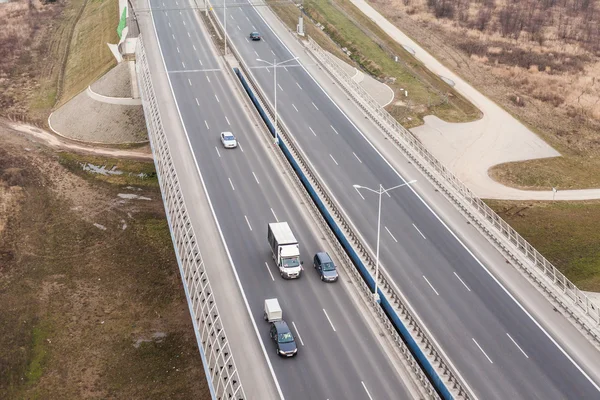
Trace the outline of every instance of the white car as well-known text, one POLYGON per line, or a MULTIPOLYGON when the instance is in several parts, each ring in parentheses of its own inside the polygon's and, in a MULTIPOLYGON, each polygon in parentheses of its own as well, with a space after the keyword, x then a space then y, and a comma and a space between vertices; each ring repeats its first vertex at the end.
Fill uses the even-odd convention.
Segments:
POLYGON ((233 133, 229 132, 221 132, 220 137, 222 145, 226 148, 233 148, 237 147, 237 141, 233 133))

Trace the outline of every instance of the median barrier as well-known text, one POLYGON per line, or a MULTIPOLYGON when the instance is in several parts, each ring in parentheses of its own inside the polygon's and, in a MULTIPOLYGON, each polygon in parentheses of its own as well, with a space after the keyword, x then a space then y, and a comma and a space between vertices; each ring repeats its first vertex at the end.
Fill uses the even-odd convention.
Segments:
MULTIPOLYGON (((375 281, 334 219, 283 140, 279 140, 278 144, 290 164, 323 217, 366 283, 371 292, 375 289, 375 281)), ((378 289, 380 300, 380 305, 409 349, 411 353, 416 359, 420 366, 424 370, 433 386, 443 399, 450 399, 454 398, 438 374, 395 311, 382 291, 378 289)), ((275 139, 274 125, 239 68, 233 68, 246 92, 275 139)))

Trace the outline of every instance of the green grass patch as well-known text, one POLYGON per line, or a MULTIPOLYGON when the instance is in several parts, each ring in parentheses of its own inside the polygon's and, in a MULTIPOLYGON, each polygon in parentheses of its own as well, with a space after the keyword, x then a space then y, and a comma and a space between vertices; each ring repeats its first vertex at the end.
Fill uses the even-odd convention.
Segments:
POLYGON ((487 204, 491 207, 506 221, 541 253, 569 279, 581 289, 591 291, 600 292, 600 230, 600 201, 570 202, 525 202, 486 200, 487 204))
POLYGON ((59 156, 59 162, 72 172, 87 179, 104 182, 117 185, 132 185, 150 187, 159 187, 158 180, 155 168, 154 163, 149 161, 137 161, 125 159, 118 159, 70 153, 61 153, 59 156), (103 167, 107 171, 118 171, 122 173, 118 174, 103 174, 83 169, 86 164, 97 167, 103 167))
POLYGON ((30 353, 31 354, 27 370, 25 374, 28 385, 33 385, 37 383, 43 374, 44 370, 44 366, 49 356, 48 339, 50 330, 48 322, 42 322, 33 327, 32 332, 31 348, 30 353))
POLYGON ((544 190, 549 190, 553 187, 560 190, 600 188, 600 156, 584 156, 580 154, 574 154, 565 149, 567 153, 560 157, 531 160, 500 164, 491 168, 489 174, 493 179, 506 185, 523 189, 544 190))

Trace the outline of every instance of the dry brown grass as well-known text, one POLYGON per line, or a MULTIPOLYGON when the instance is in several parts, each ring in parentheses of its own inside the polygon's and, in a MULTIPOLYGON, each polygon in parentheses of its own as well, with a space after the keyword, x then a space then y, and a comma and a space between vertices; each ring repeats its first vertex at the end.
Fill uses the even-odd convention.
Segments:
MULTIPOLYGON (((386 83, 397 93, 406 89, 410 95, 406 102, 401 103, 395 102, 387 106, 388 111, 405 126, 411 127, 421 124, 423 116, 432 114, 451 122, 463 122, 475 120, 480 117, 479 111, 438 77, 407 53, 405 49, 395 42, 376 25, 348 1, 307 0, 303 2, 306 31, 320 46, 334 54, 341 59, 386 83), (342 47, 350 51, 350 57, 341 51, 342 47), (394 55, 399 55, 399 63, 394 60, 394 55), (323 26, 323 30, 317 27, 317 23, 323 26)), ((295 30, 299 14, 298 8, 293 5, 280 5, 276 3, 271 7, 289 27, 295 30)))
POLYGON ((58 0, 54 2, 42 3, 38 0, 17 0, 0 6, 0 79, 0 116, 23 120, 45 125, 48 115, 57 102, 60 89, 64 89, 62 99, 67 101, 108 70, 115 63, 105 42, 117 42, 116 27, 118 16, 118 0, 90 1, 83 10, 84 0, 58 0), (63 66, 67 66, 62 75, 63 66))
POLYGON ((57 28, 53 21, 60 19, 59 15, 68 9, 66 2, 62 0, 52 3, 41 3, 37 0, 30 2, 26 0, 18 0, 10 3, 0 4, 0 68, 0 115, 40 121, 36 112, 38 107, 47 111, 53 104, 53 87, 46 82, 52 82, 56 77, 56 71, 53 67, 55 60, 59 58, 60 48, 54 48, 49 45, 57 28), (30 103, 34 103, 34 110, 30 108, 30 103), (45 101, 38 100, 45 97, 45 101))
POLYGON ((119 39, 116 30, 118 19, 118 0, 89 0, 86 5, 80 18, 75 27, 64 74, 64 79, 61 98, 58 105, 65 103, 83 90, 117 64, 106 43, 117 43, 119 39))
MULTIPOLYGON (((187 306, 157 183, 141 186, 147 182, 126 182, 140 188, 134 193, 153 199, 149 201, 122 201, 116 195, 127 191, 122 182, 101 181, 83 171, 74 163, 59 162, 63 157, 0 126, 0 193, 13 192, 10 202, 0 196, 0 252, 0 390, 1 399, 135 399, 210 398, 187 306), (102 224, 106 229, 99 229, 94 223, 102 224)), ((126 163, 116 160, 105 160, 134 173, 154 168, 152 163, 126 163)), ((86 160, 81 155, 68 160, 86 160)))
MULTIPOLYGON (((578 39, 575 30, 587 26, 574 24, 586 17, 580 12, 556 8, 546 11, 543 28, 536 35, 524 30, 517 34, 502 34, 496 12, 485 29, 479 30, 473 22, 487 2, 471 3, 467 20, 457 14, 452 18, 437 19, 425 0, 385 0, 373 4, 379 11, 439 59, 486 95, 513 114, 563 154, 563 159, 548 159, 496 166, 490 173, 508 185, 540 189, 555 186, 563 189, 597 187, 597 178, 600 174, 600 136, 600 57, 593 51, 597 41, 586 42, 584 36, 578 39), (558 27, 561 12, 568 15, 572 30, 565 38, 558 27)), ((501 0, 494 3, 499 11, 508 2, 501 0)), ((600 0, 593 0, 594 8, 600 9, 600 0)), ((470 4, 464 1, 455 4, 470 4)))

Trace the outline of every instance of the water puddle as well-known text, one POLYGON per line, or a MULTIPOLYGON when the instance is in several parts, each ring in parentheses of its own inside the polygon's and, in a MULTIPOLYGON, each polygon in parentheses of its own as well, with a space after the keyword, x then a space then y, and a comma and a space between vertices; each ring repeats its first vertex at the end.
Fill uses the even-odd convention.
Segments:
MULTIPOLYGON (((106 165, 99 166, 89 163, 81 163, 82 168, 84 171, 102 175, 106 176, 113 175, 122 175, 126 173, 117 169, 117 165, 109 169, 106 165)), ((127 173, 127 176, 132 176, 137 177, 141 179, 144 179, 148 177, 148 175, 144 173, 127 173)))

